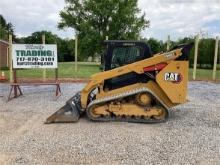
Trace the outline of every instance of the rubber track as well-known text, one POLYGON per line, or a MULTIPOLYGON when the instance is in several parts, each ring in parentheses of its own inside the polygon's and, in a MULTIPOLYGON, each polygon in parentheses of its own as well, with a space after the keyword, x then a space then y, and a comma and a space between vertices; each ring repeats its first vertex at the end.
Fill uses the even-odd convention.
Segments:
POLYGON ((87 111, 87 115, 91 120, 96 121, 105 121, 103 122, 112 121, 120 121, 127 122, 144 123, 159 123, 167 121, 167 120, 169 116, 169 112, 168 108, 153 92, 147 88, 143 87, 145 88, 137 88, 137 89, 126 92, 119 94, 106 97, 99 99, 97 99, 91 102, 90 103, 87 108, 86 113, 87 111), (147 92, 151 94, 161 106, 165 108, 166 114, 165 119, 160 120, 158 119, 154 119, 148 118, 150 119, 132 118, 120 118, 116 116, 114 117, 102 117, 94 118, 91 114, 91 110, 94 105, 97 105, 108 102, 108 101, 112 101, 117 99, 126 97, 134 95, 143 92, 147 92))

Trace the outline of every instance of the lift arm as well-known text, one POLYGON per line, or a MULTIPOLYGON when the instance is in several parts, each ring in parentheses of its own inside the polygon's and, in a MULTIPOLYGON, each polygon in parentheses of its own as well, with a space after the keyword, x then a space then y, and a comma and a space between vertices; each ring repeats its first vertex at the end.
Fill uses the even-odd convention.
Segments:
POLYGON ((140 74, 144 73, 144 68, 151 66, 152 66, 163 63, 168 63, 176 59, 182 55, 182 51, 181 53, 182 48, 178 48, 169 52, 161 53, 157 54, 150 58, 146 59, 130 64, 119 67, 111 70, 98 73, 92 76, 90 81, 81 92, 81 107, 84 109, 86 109, 87 105, 88 97, 91 91, 97 87, 101 87, 101 91, 103 89, 104 81, 109 79, 123 75, 132 72, 136 72, 134 73, 140 74))

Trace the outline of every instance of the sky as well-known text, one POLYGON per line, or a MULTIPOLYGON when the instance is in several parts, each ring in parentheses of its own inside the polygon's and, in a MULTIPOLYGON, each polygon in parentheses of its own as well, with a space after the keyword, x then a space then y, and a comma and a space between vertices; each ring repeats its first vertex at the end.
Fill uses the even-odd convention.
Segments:
MULTIPOLYGON (((176 40, 183 37, 188 36, 194 36, 199 33, 202 36, 207 37, 211 37, 220 36, 220 0, 139 0, 138 5, 142 13, 145 12, 146 16, 146 19, 150 20, 150 27, 142 31, 141 34, 142 37, 148 38, 152 37, 161 40, 166 40, 168 34, 169 36, 170 34, 171 40, 176 40)), ((20 37, 23 36, 27 36, 36 31, 46 30, 51 31, 59 36, 63 38, 74 38, 74 30, 72 29, 59 30, 57 27, 57 23, 60 20, 59 13, 65 6, 65 1, 63 0, 0 0, 0 12, 7 21, 12 23, 15 27, 15 34, 20 37)))

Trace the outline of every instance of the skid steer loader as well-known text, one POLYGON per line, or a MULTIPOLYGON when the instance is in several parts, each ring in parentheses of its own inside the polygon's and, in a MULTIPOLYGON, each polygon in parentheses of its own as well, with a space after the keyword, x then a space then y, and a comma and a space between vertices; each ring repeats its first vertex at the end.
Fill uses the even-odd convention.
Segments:
POLYGON ((77 122, 82 114, 86 113, 88 118, 94 121, 123 121, 130 122, 153 123, 162 122, 166 121, 169 115, 169 108, 186 102, 188 75, 188 54, 194 43, 180 45, 175 47, 170 51, 164 53, 160 53, 152 55, 150 48, 146 43, 134 41, 116 41, 110 40, 104 42, 107 48, 104 57, 104 71, 93 75, 87 85, 79 92, 69 99, 63 107, 49 117, 47 119, 45 123, 70 122, 77 122))

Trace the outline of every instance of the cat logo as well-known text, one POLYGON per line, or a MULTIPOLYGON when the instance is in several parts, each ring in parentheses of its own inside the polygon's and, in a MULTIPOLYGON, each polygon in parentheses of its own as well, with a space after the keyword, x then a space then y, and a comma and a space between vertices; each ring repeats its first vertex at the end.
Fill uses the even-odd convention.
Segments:
POLYGON ((182 81, 182 75, 179 73, 165 73, 164 77, 165 75, 165 81, 170 81, 171 82, 178 83, 182 81))

